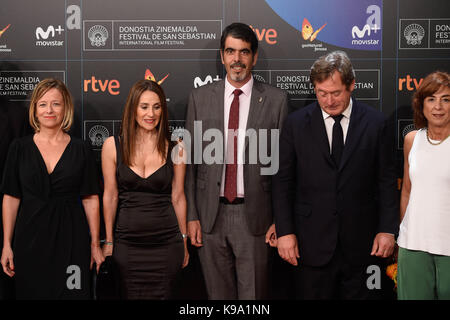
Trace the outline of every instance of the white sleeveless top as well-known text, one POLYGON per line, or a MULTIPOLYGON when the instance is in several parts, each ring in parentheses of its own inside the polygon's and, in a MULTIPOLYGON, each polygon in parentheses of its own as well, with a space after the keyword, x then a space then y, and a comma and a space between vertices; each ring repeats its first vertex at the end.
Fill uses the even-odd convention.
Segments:
POLYGON ((400 247, 412 250, 418 250, 441 255, 450 256, 450 137, 448 138, 439 145, 431 145, 427 140, 426 133, 426 129, 420 129, 415 136, 408 158, 409 162, 409 175, 411 182, 411 191, 409 201, 404 218, 400 226, 399 236, 397 242, 400 247))

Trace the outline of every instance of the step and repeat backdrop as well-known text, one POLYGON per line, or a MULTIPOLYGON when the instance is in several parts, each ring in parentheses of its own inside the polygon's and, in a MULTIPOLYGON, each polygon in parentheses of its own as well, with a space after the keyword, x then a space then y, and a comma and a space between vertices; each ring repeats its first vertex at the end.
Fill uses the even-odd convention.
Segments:
POLYGON ((225 74, 220 60, 219 49, 220 35, 225 26, 237 20, 252 25, 260 44, 259 59, 254 71, 254 78, 288 91, 291 111, 302 107, 315 100, 312 86, 309 81, 309 70, 315 58, 337 49, 347 51, 356 69, 356 88, 354 96, 386 114, 391 121, 399 162, 401 158, 404 135, 412 129, 411 96, 425 75, 434 70, 450 71, 450 2, 446 0, 224 0, 129 0, 125 1, 113 0, 3 0, 0 9, 0 98, 3 103, 14 103, 19 109, 28 107, 31 92, 38 82, 47 77, 57 77, 67 84, 75 100, 76 118, 73 134, 88 140, 98 156, 103 143, 108 136, 118 133, 122 112, 129 90, 134 82, 142 78, 152 79, 160 83, 166 92, 169 109, 171 129, 182 132, 189 93, 192 89, 224 78, 225 74))

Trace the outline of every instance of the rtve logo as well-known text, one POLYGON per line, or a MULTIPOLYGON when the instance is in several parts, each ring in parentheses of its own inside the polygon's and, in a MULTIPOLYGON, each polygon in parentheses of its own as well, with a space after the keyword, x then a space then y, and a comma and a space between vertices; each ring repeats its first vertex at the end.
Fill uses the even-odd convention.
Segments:
POLYGON ((269 45, 273 45, 277 43, 277 39, 276 41, 277 36, 277 32, 275 29, 271 28, 268 29, 264 28, 261 30, 250 25, 250 27, 255 33, 257 37, 258 41, 263 41, 264 38, 265 42, 269 44, 269 45))
POLYGON ((404 78, 399 78, 398 81, 398 90, 401 91, 405 90, 405 86, 407 91, 413 91, 415 90, 419 87, 423 80, 423 78, 420 78, 419 80, 415 78, 412 78, 409 74, 404 78))
POLYGON ((84 82, 84 92, 88 92, 90 91, 95 93, 102 92, 107 92, 111 95, 116 95, 120 94, 120 83, 119 81, 115 79, 111 80, 104 80, 96 79, 95 76, 92 76, 91 79, 85 79, 84 82))

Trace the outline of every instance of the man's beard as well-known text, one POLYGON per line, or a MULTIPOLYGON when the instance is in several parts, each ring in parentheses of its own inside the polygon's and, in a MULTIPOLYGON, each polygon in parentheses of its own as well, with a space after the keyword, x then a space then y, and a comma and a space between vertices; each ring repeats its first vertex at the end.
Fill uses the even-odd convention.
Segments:
POLYGON ((234 67, 239 67, 241 68, 241 72, 238 74, 232 73, 231 71, 230 75, 230 78, 234 81, 239 82, 245 80, 245 79, 247 76, 246 70, 246 66, 243 64, 239 62, 233 63, 235 64, 230 65, 231 70, 233 70, 234 67))

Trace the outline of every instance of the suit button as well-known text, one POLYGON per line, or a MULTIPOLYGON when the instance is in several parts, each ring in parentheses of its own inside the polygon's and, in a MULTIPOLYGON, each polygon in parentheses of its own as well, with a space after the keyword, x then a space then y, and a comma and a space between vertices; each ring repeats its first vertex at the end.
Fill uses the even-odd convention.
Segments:
POLYGON ((217 184, 220 188, 220 182, 217 182, 217 184))

